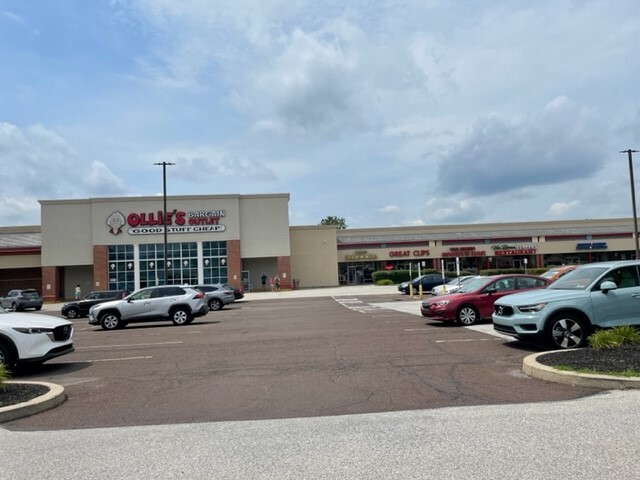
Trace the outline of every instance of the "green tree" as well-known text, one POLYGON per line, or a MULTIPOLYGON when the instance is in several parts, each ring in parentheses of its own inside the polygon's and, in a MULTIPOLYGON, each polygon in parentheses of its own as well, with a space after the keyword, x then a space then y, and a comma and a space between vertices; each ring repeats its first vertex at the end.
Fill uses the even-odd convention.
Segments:
POLYGON ((347 226, 345 218, 341 217, 333 216, 328 216, 321 220, 320 225, 336 225, 338 229, 345 229, 348 227, 347 226))

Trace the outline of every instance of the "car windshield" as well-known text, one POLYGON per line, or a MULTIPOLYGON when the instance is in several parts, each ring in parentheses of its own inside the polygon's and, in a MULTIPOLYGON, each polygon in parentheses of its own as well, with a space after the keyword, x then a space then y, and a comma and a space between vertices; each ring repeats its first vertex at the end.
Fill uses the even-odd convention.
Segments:
POLYGON ((460 289, 454 293, 465 293, 472 292, 480 288, 486 284, 492 277, 481 277, 477 278, 473 278, 466 282, 464 284, 460 289))
POLYGON ((608 267, 591 267, 589 268, 578 268, 561 277, 547 287, 548 289, 567 290, 583 290, 587 288, 599 277, 608 270, 608 267))

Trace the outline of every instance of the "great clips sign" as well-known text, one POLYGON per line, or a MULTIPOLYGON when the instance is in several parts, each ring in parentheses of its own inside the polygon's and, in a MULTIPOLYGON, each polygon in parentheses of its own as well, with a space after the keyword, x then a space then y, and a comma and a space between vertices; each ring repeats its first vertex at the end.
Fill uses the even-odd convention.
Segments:
MULTIPOLYGON (((166 212, 167 233, 175 234, 182 233, 193 233, 222 232, 226 230, 226 226, 219 221, 226 216, 226 210, 200 210, 182 211, 174 209, 166 212)), ((118 211, 114 212, 107 217, 106 224, 109 228, 109 232, 114 235, 120 235, 125 229, 129 235, 143 235, 164 234, 163 212, 160 210, 155 212, 138 212, 130 213, 126 216, 118 211)))

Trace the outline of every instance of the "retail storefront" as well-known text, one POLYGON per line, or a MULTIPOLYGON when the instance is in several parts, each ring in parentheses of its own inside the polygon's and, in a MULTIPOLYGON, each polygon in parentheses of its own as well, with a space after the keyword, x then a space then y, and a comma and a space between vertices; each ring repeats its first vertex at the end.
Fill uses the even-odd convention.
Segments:
POLYGON ((167 240, 166 265, 162 197, 136 197, 41 201, 41 226, 0 228, 0 287, 4 292, 11 288, 39 287, 47 301, 71 297, 75 285, 80 284, 83 292, 114 288, 132 290, 150 285, 221 282, 244 286, 248 290, 262 290, 261 277, 279 275, 283 289, 372 283, 372 272, 388 269, 406 269, 416 274, 423 269, 478 271, 499 268, 543 268, 564 264, 579 264, 599 261, 632 259, 635 255, 632 219, 618 219, 353 229, 340 230, 326 225, 288 226, 289 194, 266 195, 172 196, 167 198, 167 240))
POLYGON ((463 271, 476 272, 489 269, 527 268, 544 268, 564 264, 581 264, 599 261, 631 259, 635 258, 633 227, 632 219, 608 219, 602 220, 460 225, 386 228, 382 229, 352 229, 339 231, 337 241, 340 283, 345 284, 369 283, 373 281, 371 274, 376 271, 388 269, 405 269, 417 273, 424 269, 443 269, 448 272, 456 272, 458 268, 463 271))
POLYGON ((291 287, 290 249, 288 213, 289 194, 268 195, 172 196, 167 198, 166 228, 166 255, 162 197, 101 198, 97 199, 41 201, 42 235, 42 289, 45 300, 68 297, 73 285, 80 284, 83 291, 102 289, 135 289, 153 285, 168 284, 225 283, 241 285, 250 290, 263 273, 272 276, 278 275, 284 288, 291 287))

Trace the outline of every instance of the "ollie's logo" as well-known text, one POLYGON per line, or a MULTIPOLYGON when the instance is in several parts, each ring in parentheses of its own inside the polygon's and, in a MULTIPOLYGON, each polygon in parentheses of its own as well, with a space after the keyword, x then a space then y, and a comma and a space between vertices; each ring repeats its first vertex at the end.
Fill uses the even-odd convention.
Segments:
POLYGON ((122 233, 122 228, 126 223, 124 215, 118 211, 113 213, 107 217, 106 223, 109 228, 109 232, 115 235, 122 233))

